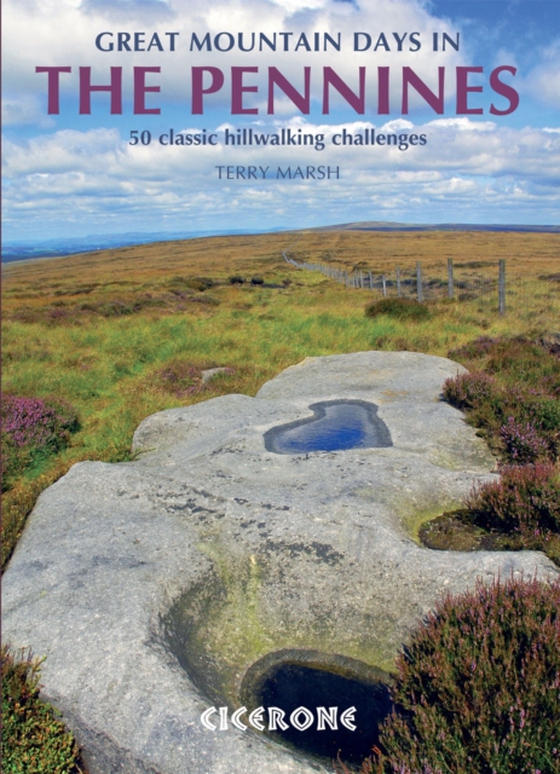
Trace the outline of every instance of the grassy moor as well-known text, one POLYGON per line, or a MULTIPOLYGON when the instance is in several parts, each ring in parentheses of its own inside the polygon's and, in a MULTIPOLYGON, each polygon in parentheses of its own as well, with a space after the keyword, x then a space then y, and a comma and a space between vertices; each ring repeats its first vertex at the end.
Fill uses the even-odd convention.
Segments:
POLYGON ((373 349, 420 351, 445 356, 481 336, 548 340, 557 332, 560 313, 560 236, 555 234, 496 232, 382 232, 313 230, 263 235, 207 238, 143 245, 61 258, 9 264, 4 268, 3 335, 3 388, 6 395, 69 404, 78 415, 79 427, 63 445, 27 456, 27 464, 10 472, 4 506, 4 563, 9 557, 37 495, 79 459, 118 461, 127 459, 134 429, 146 415, 167 408, 191 403, 234 391, 253 395, 264 381, 305 357, 373 349), (453 257, 457 286, 467 290, 466 300, 444 298, 426 302, 430 314, 419 318, 387 313, 366 317, 365 307, 382 299, 381 290, 349 289, 316 273, 294 268, 283 259, 282 252, 300 261, 328 263, 350 271, 358 265, 389 278, 388 296, 397 295, 390 282, 398 265, 405 276, 420 262, 425 283, 446 284, 446 260, 453 257), (508 286, 506 315, 497 314, 497 292, 477 294, 486 276, 494 285, 499 258, 506 259, 508 286), (228 368, 209 382, 201 381, 201 371, 217 366, 228 368))

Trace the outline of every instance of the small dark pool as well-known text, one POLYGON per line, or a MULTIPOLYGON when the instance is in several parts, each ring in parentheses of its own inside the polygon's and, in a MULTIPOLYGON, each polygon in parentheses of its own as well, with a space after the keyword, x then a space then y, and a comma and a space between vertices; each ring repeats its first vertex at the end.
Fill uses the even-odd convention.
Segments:
POLYGON ((387 685, 369 685, 354 679, 298 664, 283 664, 272 670, 263 682, 259 698, 264 707, 278 707, 285 711, 287 718, 296 708, 303 707, 316 712, 317 707, 338 708, 340 712, 350 707, 355 707, 354 722, 356 729, 351 731, 339 722, 335 731, 327 726, 322 730, 317 730, 317 722, 303 732, 287 723, 288 729, 277 730, 275 734, 286 742, 309 754, 332 760, 338 757, 348 763, 358 763, 371 754, 372 746, 379 744, 379 726, 390 712, 392 705, 387 685))
POLYGON ((340 400, 318 402, 308 407, 314 412, 314 416, 269 429, 264 435, 265 449, 278 454, 294 454, 318 451, 333 451, 357 448, 384 447, 392 446, 391 435, 385 423, 377 415, 378 408, 374 403, 358 400, 340 400))

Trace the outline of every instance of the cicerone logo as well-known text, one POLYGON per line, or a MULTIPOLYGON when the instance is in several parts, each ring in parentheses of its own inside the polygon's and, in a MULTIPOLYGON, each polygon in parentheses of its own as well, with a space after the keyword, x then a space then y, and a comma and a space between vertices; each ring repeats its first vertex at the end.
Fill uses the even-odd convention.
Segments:
POLYGON ((304 731, 312 727, 319 731, 328 730, 338 730, 340 726, 354 732, 357 727, 354 722, 355 718, 356 707, 352 706, 339 713, 339 707, 316 707, 314 711, 302 706, 295 709, 288 715, 285 711, 278 707, 259 707, 250 712, 245 705, 231 713, 228 707, 218 707, 213 706, 204 711, 200 718, 202 725, 207 729, 225 731, 231 726, 237 729, 244 731, 251 727, 259 731, 286 731, 290 726, 300 731, 304 731), (242 722, 241 718, 246 715, 246 723, 242 722))

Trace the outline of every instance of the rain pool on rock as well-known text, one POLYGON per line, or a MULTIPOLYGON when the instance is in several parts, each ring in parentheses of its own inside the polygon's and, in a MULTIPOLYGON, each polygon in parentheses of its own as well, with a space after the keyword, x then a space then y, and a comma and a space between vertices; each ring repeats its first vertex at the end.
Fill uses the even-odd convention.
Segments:
POLYGON ((377 414, 378 407, 373 403, 359 400, 348 400, 341 399, 311 404, 309 408, 314 412, 313 416, 287 424, 272 428, 264 434, 265 448, 269 451, 280 454, 294 454, 318 451, 335 451, 357 448, 387 447, 392 445, 391 435, 385 423, 377 414))

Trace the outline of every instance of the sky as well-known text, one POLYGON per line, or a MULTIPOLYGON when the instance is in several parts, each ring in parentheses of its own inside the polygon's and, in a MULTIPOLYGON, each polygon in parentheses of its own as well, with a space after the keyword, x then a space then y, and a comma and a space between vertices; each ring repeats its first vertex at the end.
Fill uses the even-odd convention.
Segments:
POLYGON ((556 225, 560 224, 560 0, 206 0, 3 0, 3 229, 5 242, 133 232, 182 232, 303 228, 358 221, 556 225), (110 93, 93 92, 88 114, 83 87, 81 114, 79 68, 89 68, 91 85, 109 85, 112 69, 122 77, 122 104, 110 106, 110 93), (268 138, 267 146, 225 144, 244 129, 268 138), (186 145, 186 136, 212 137, 216 144, 186 145), (277 43, 275 52, 265 40, 258 51, 260 34, 277 43), (198 51, 193 36, 211 49, 198 51), (59 83, 58 106, 54 106, 56 77, 59 83), (58 74, 40 68, 71 68, 58 74), (323 83, 327 69, 335 85, 323 83), (267 82, 273 67, 277 85, 267 82), (438 100, 441 76, 445 100, 438 100), (271 145, 274 136, 290 144, 271 145))

